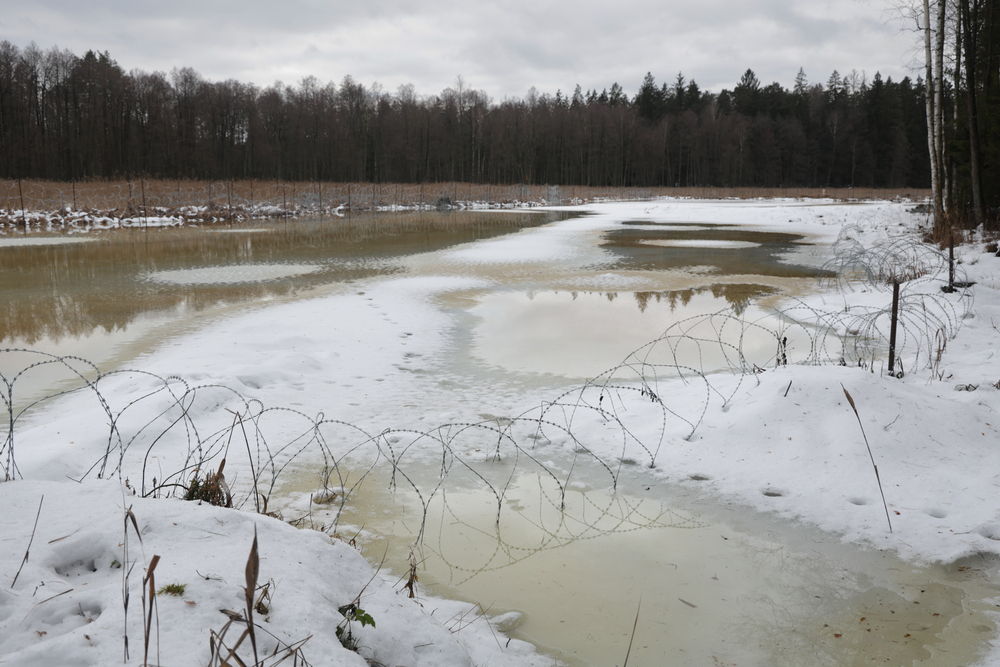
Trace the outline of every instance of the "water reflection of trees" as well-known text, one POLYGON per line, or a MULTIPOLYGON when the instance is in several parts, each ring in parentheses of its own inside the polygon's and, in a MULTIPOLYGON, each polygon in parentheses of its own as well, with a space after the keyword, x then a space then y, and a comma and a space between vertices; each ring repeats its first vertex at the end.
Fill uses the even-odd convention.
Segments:
POLYGON ((31 345, 44 338, 82 337, 101 330, 108 332, 125 329, 141 314, 185 309, 199 310, 219 304, 282 296, 330 282, 361 278, 396 270, 384 259, 443 248, 454 244, 495 236, 548 221, 550 217, 485 214, 427 212, 265 224, 255 227, 260 233, 217 233, 194 228, 119 230, 94 236, 94 242, 0 248, 0 340, 19 340, 31 345), (146 277, 157 271, 248 264, 314 263, 325 266, 321 272, 259 283, 178 285, 153 282, 146 277))
POLYGON ((635 292, 634 297, 641 313, 645 312, 652 300, 657 304, 665 303, 672 313, 678 307, 687 306, 694 296, 703 293, 709 293, 716 299, 724 299, 736 314, 741 314, 750 304, 753 299, 772 294, 778 291, 773 288, 761 285, 751 284, 731 284, 719 283, 706 286, 679 290, 635 292))
MULTIPOLYGON (((667 305, 671 313, 678 308, 687 306, 697 294, 710 294, 714 299, 725 300, 727 304, 737 315, 742 314, 754 299, 776 293, 776 289, 765 285, 737 283, 716 283, 711 285, 674 290, 626 292, 632 294, 640 311, 644 314, 651 303, 667 305)), ((618 291, 588 292, 583 294, 602 294, 609 302, 613 302, 621 295, 618 291)), ((570 292, 571 299, 576 301, 582 291, 575 290, 570 292)), ((534 294, 529 292, 529 298, 533 298, 534 294)))

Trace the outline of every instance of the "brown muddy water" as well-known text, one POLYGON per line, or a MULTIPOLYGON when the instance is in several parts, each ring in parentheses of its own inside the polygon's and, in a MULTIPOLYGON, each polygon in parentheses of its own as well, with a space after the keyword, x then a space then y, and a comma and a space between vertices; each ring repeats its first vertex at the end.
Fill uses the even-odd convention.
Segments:
MULTIPOLYGON (((480 213, 431 212, 378 215, 201 227, 126 229, 72 236, 0 237, 0 348, 27 348, 57 355, 76 355, 108 371, 150 350, 163 341, 204 325, 210 320, 250 308, 313 295, 325 287, 404 271, 403 258, 509 233, 565 217, 565 214, 495 215, 480 213)), ((18 386, 22 399, 51 387, 65 387, 77 382, 73 372, 53 366, 35 371, 18 386)), ((0 373, 9 375, 38 357, 10 354, 0 355, 0 373)))
MULTIPOLYGON (((843 544, 807 528, 727 508, 699 497, 695 480, 654 481, 632 466, 617 486, 563 455, 547 459, 544 469, 489 462, 448 475, 439 488, 440 470, 415 464, 404 471, 422 492, 418 494, 378 465, 347 497, 337 529, 346 538, 356 533, 368 557, 404 577, 412 549, 421 582, 430 593, 478 602, 489 616, 506 613, 504 627, 571 665, 622 665, 636 623, 628 665, 958 665, 971 663, 996 631, 987 598, 998 594, 995 562, 968 561, 945 566, 912 566, 889 554, 843 544)), ((0 238, 0 347, 28 347, 89 358, 108 371, 176 336, 228 314, 334 290, 346 283, 420 275, 473 277, 489 286, 440 294, 436 303, 454 318, 450 353, 423 371, 455 379, 456 391, 471 385, 562 389, 610 367, 673 324, 731 309, 764 326, 740 338, 747 355, 773 356, 774 337, 758 333, 776 325, 775 305, 783 298, 815 291, 822 250, 800 236, 705 224, 626 224, 592 238, 602 258, 584 267, 568 258, 530 264, 502 261, 471 263, 447 255, 450 247, 523 230, 564 216, 451 212, 390 215, 224 227, 116 231, 51 245, 0 238)), ((286 480, 285 494, 314 491, 315 471, 300 470, 286 480)), ((330 506, 313 505, 308 520, 330 525, 343 494, 330 506)), ((74 380, 37 374, 40 393, 74 380)), ((26 361, 8 353, 0 357, 0 374, 26 361)), ((727 365, 695 350, 705 371, 727 365)), ((691 339, 714 336, 711 331, 688 330, 691 339)))
POLYGON ((128 229, 66 237, 0 237, 0 345, 70 344, 73 340, 104 334, 124 333, 141 318, 177 321, 179 312, 192 314, 222 305, 243 304, 296 296, 318 286, 401 271, 399 258, 508 233, 564 216, 554 214, 509 216, 469 213, 404 213, 387 216, 364 216, 236 226, 188 227, 139 230, 128 229))
MULTIPOLYGON (((811 529, 708 504, 691 491, 692 479, 667 488, 661 480, 645 479, 640 471, 620 478, 618 490, 577 464, 571 478, 564 469, 524 470, 505 462, 477 465, 474 473, 453 468, 442 478, 440 470, 407 467, 407 478, 425 483, 418 494, 400 474, 393 479, 387 467, 346 476, 344 487, 350 490, 335 530, 346 539, 355 536, 366 556, 399 576, 401 590, 411 562, 416 563, 419 582, 434 594, 477 602, 483 615, 500 618, 502 628, 537 645, 568 665, 621 665, 628 651, 630 665, 970 665, 996 631, 994 598, 1000 589, 990 578, 997 562, 972 559, 949 565, 913 566, 890 554, 842 544, 811 529), (443 483, 435 491, 429 481, 437 477, 443 483)), ((308 519, 315 526, 334 524, 341 497, 328 504, 313 503, 308 519)), ((452 619, 455 629, 475 619, 452 619)))

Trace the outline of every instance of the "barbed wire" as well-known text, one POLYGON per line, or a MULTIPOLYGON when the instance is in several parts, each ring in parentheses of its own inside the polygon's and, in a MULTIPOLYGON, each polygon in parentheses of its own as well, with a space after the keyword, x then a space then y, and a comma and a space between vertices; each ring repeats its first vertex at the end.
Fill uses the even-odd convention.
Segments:
MULTIPOLYGON (((470 571, 502 568, 539 548, 549 548, 611 532, 662 526, 695 527, 698 521, 671 510, 649 510, 616 493, 623 474, 634 466, 658 467, 665 445, 693 437, 707 419, 711 405, 728 408, 741 388, 769 369, 789 365, 859 365, 875 373, 887 341, 888 303, 823 310, 812 299, 793 299, 777 310, 759 311, 740 306, 680 320, 594 378, 516 415, 473 422, 452 422, 421 429, 390 427, 372 430, 346 420, 284 406, 271 406, 220 383, 193 384, 183 378, 134 369, 104 372, 84 358, 19 348, 0 349, 0 380, 4 419, 0 464, 4 480, 21 478, 25 429, 32 443, 57 436, 45 432, 67 419, 89 429, 104 421, 101 451, 82 466, 76 478, 123 478, 142 496, 184 497, 193 478, 224 466, 233 506, 266 511, 293 471, 318 470, 313 487, 332 498, 325 527, 336 532, 366 486, 377 482, 410 497, 419 514, 411 535, 413 548, 428 546, 458 573, 469 567, 454 561, 440 541, 428 545, 428 521, 432 511, 459 521, 463 512, 447 502, 457 480, 491 498, 495 548, 470 571), (539 544, 512 543, 504 538, 504 522, 517 512, 506 500, 525 479, 536 480, 538 501, 552 510, 554 523, 535 521, 539 544), (567 497, 580 495, 574 481, 581 477, 605 480, 587 486, 608 489, 610 496, 583 501, 592 511, 590 518, 569 511, 567 497), (33 396, 32 375, 61 372, 59 388, 33 396), (550 460, 553 448, 563 454, 559 465, 550 460)), ((893 252, 924 268, 904 285, 897 348, 913 368, 935 368, 946 341, 954 337, 973 304, 971 288, 951 294, 940 291, 948 267, 929 249, 895 243, 881 250, 853 248, 841 271, 876 277, 893 252)), ((868 279, 868 288, 881 299, 880 281, 868 279)), ((850 286, 842 276, 834 283, 850 286)))

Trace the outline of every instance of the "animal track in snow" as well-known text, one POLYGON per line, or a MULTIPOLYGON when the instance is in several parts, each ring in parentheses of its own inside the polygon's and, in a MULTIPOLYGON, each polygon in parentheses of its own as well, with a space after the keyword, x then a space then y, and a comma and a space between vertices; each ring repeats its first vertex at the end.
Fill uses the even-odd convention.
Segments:
POLYGON ((100 539, 92 535, 82 535, 72 541, 57 546, 53 551, 52 555, 47 559, 47 563, 55 573, 66 579, 71 579, 93 575, 103 568, 110 568, 119 556, 115 556, 116 550, 109 546, 102 544, 100 539))

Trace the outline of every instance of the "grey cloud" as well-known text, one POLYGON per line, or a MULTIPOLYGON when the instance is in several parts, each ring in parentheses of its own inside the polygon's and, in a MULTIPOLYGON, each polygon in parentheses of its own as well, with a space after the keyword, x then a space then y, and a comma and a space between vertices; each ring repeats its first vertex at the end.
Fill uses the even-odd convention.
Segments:
POLYGON ((0 36, 23 46, 33 40, 45 49, 56 44, 79 53, 89 48, 108 50, 127 69, 166 70, 189 65, 209 79, 235 78, 267 86, 278 78, 291 84, 310 74, 322 81, 338 81, 347 73, 364 83, 379 81, 388 91, 409 82, 423 95, 438 93, 462 73, 468 84, 497 99, 523 95, 533 85, 541 92, 571 91, 574 85, 601 90, 616 80, 632 93, 647 70, 668 83, 679 70, 708 89, 732 87, 748 66, 766 83, 775 80, 789 86, 801 65, 813 81, 825 81, 832 70, 864 70, 871 76, 877 69, 896 78, 906 74, 914 36, 887 22, 879 4, 840 0, 793 5, 784 0, 668 2, 661 0, 579 1, 515 0, 505 3, 487 2, 375 0, 364 2, 289 0, 281 2, 208 2, 191 0, 137 5, 119 0, 82 4, 65 0, 36 0, 0 15, 0 36))

